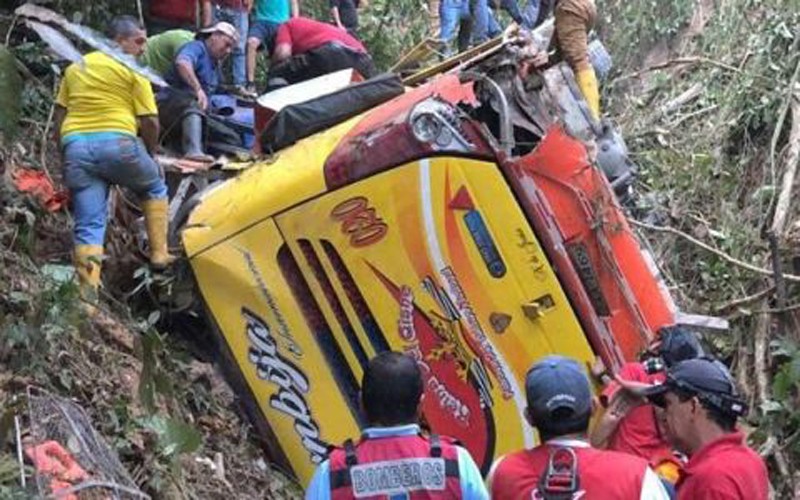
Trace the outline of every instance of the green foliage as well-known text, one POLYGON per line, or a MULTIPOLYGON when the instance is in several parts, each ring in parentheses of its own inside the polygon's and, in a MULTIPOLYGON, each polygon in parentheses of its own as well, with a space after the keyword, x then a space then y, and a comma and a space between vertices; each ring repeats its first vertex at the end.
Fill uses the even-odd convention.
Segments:
MULTIPOLYGON (((49 372, 45 368, 57 357, 65 339, 76 334, 83 320, 77 305, 77 287, 71 282, 55 282, 44 276, 40 276, 44 285, 41 289, 28 291, 0 289, 0 305, 5 303, 8 310, 22 312, 22 314, 7 314, 0 317, 0 329, 6 333, 0 337, 0 363, 5 363, 17 373, 42 380, 43 374, 49 372)), ((59 383, 69 386, 69 378, 62 378, 59 383)))
MULTIPOLYGON (((689 58, 696 61, 689 65, 667 65, 663 71, 644 70, 641 80, 630 78, 612 80, 606 87, 608 107, 616 114, 641 171, 642 191, 657 193, 657 205, 672 218, 670 222, 739 259, 760 266, 767 262, 767 248, 760 233, 770 213, 777 180, 769 167, 769 147, 790 78, 799 61, 800 13, 779 0, 717 2, 676 0, 661 2, 609 2, 601 12, 602 30, 616 62, 618 75, 628 75, 640 69, 641 61, 660 62, 689 58), (707 23, 692 22, 692 30, 687 29, 698 5, 712 10, 706 12, 707 23), (697 96, 681 104, 678 98, 694 88, 697 96), (724 238, 706 238, 711 229, 724 238)), ((751 287, 752 274, 739 271, 720 259, 690 245, 678 242, 681 258, 667 261, 686 298, 701 297, 705 300, 684 306, 709 312, 713 304, 741 295, 751 287), (688 269, 685 262, 697 263, 688 269)))
POLYGON ((22 90, 23 83, 16 66, 17 62, 13 55, 3 46, 0 46, 0 109, 2 109, 2 113, 0 113, 0 143, 4 140, 11 139, 16 133, 18 120, 20 112, 20 101, 19 97, 22 90))
POLYGON ((202 444, 202 435, 193 427, 176 419, 166 418, 159 416, 153 416, 141 421, 142 425, 156 434, 159 450, 163 455, 171 460, 176 461, 181 454, 187 453, 191 453, 199 449, 202 444))
POLYGON ((780 400, 786 400, 797 396, 800 389, 800 347, 793 341, 786 340, 782 341, 777 341, 772 344, 773 349, 772 353, 773 357, 783 360, 773 380, 773 390, 774 396, 780 400))
POLYGON ((411 0, 375 0, 361 13, 361 37, 370 51, 376 64, 379 69, 385 70, 392 66, 402 54, 425 38, 428 30, 428 18, 422 2, 411 0))
POLYGON ((800 459, 800 442, 797 438, 800 434, 800 414, 797 410, 800 402, 800 346, 795 340, 784 339, 774 341, 771 345, 773 359, 778 363, 778 369, 774 376, 772 385, 773 399, 767 402, 761 409, 763 416, 761 433, 769 432, 774 435, 795 463, 800 459))
POLYGON ((165 345, 162 337, 153 329, 149 329, 145 334, 137 339, 141 353, 142 369, 138 393, 140 401, 147 412, 152 415, 157 411, 157 397, 162 396, 169 399, 174 397, 175 392, 166 369, 161 359, 169 359, 165 352, 165 345))
POLYGON ((642 1, 612 0, 599 5, 602 22, 600 30, 606 43, 614 49, 612 53, 617 65, 632 66, 641 62, 644 54, 658 43, 667 41, 687 25, 693 13, 695 4, 695 0, 646 0, 642 1))
POLYGON ((19 465, 16 459, 13 455, 0 453, 0 497, 4 500, 26 500, 31 498, 31 495, 24 490, 19 485, 19 477, 20 472, 19 465))
MULTIPOLYGON (((386 70, 393 65, 400 55, 424 39, 426 35, 428 18, 425 8, 426 3, 419 0, 372 0, 359 10, 359 36, 370 52, 377 67, 382 70, 386 70)), ((301 0, 303 15, 326 21, 330 21, 330 10, 328 0, 301 0)))
MULTIPOLYGON (((771 222, 773 206, 782 174, 782 151, 786 150, 790 118, 777 128, 800 57, 800 3, 796 0, 733 0, 719 3, 709 0, 682 0, 635 2, 613 0, 601 11, 602 31, 616 62, 615 77, 605 86, 607 108, 620 124, 641 172, 639 189, 660 223, 675 227, 740 261, 770 270, 772 255, 763 234, 771 222)), ((765 318, 765 310, 775 307, 774 294, 733 307, 727 307, 734 300, 768 289, 771 280, 742 269, 680 237, 647 234, 683 309, 715 315, 721 310, 729 314, 733 333, 707 337, 716 353, 731 361, 740 384, 751 404, 750 424, 756 427, 749 440, 756 447, 777 442, 792 471, 800 461, 800 398, 800 348, 796 341, 772 341, 770 355, 764 360, 770 373, 755 373, 755 331, 767 331, 770 339, 797 336, 795 319, 765 318), (772 385, 760 391, 755 385, 766 376, 772 385), (771 392, 772 396, 762 401, 762 394, 771 392)), ((778 499, 789 496, 791 481, 777 473, 775 460, 768 460, 778 499)), ((796 255, 796 234, 792 240, 781 242, 784 272, 794 272, 788 258, 796 255)), ((800 304, 800 288, 789 284, 787 303, 800 304)), ((795 199, 788 220, 797 221, 800 215, 795 199)))

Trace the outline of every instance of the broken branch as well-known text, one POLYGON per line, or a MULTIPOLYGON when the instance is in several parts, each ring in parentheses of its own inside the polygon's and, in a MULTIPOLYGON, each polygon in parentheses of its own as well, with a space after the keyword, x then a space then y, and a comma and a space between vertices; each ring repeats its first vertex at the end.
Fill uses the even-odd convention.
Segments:
POLYGON ((748 305, 766 297, 776 290, 774 285, 747 296, 746 296, 715 307, 713 312, 719 314, 738 307, 748 305))
MULTIPOLYGON (((635 226, 658 232, 674 234, 705 250, 718 256, 727 262, 736 266, 764 276, 774 277, 773 271, 753 265, 735 258, 728 254, 712 247, 705 243, 682 231, 670 226, 657 226, 649 224, 632 219, 628 219, 629 223, 635 226)), ((800 283, 800 276, 788 274, 784 274, 783 278, 787 281, 796 283, 800 283)))
MULTIPOLYGON (((639 77, 644 74, 654 71, 667 68, 673 66, 689 64, 697 64, 701 63, 716 66, 726 70, 738 73, 743 71, 739 68, 710 58, 696 57, 685 57, 677 58, 661 63, 656 64, 635 72, 617 78, 613 83, 639 77)), ((758 78, 768 80, 768 78, 757 75, 754 75, 758 78)))

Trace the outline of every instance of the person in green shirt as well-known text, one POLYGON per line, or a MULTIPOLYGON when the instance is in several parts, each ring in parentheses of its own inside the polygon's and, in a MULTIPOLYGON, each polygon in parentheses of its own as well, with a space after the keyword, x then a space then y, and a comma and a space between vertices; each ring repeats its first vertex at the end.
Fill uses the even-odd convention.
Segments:
POLYGON ((148 38, 146 48, 141 60, 143 63, 151 68, 163 77, 169 71, 173 64, 174 59, 181 47, 194 39, 195 34, 191 31, 179 29, 173 29, 148 38))

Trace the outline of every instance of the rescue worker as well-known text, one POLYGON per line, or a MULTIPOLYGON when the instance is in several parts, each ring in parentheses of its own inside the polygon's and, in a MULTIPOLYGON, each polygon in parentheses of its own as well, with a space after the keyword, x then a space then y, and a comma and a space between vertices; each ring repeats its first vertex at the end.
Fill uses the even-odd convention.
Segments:
MULTIPOLYGON (((96 51, 83 56, 83 66, 74 63, 67 68, 56 99, 55 136, 61 147, 64 181, 71 193, 74 212, 74 258, 82 297, 89 302, 95 301, 99 284, 107 215, 107 198, 110 185, 117 184, 131 189, 140 199, 151 249, 150 262, 155 268, 164 268, 175 259, 167 251, 167 190, 161 170, 152 157, 157 151, 159 130, 158 113, 151 84, 144 78, 102 52, 96 51)), ((110 21, 109 35, 125 53, 135 57, 141 56, 146 43, 146 32, 138 20, 130 16, 119 16, 110 21)))
POLYGON ((306 498, 315 500, 365 498, 454 499, 488 499, 480 472, 467 451, 446 437, 437 435, 423 436, 418 425, 423 389, 421 372, 415 360, 408 356, 395 352, 383 352, 370 361, 364 373, 361 389, 362 408, 369 425, 363 432, 361 440, 356 444, 349 440, 340 448, 334 449, 316 471, 306 491, 306 498), (414 474, 407 465, 412 458, 416 467, 435 472, 431 474, 414 474), (360 480, 366 476, 376 480, 360 480))
POLYGON ((353 67, 364 78, 371 78, 376 72, 371 58, 363 44, 345 31, 330 24, 303 17, 295 17, 280 26, 275 36, 273 51, 271 55, 273 64, 269 72, 269 79, 282 79, 289 83, 296 83, 339 70, 353 67), (294 58, 302 54, 303 58, 294 58))
MULTIPOLYGON (((591 441, 593 446, 632 454, 646 459, 657 474, 674 485, 677 481, 681 463, 674 454, 671 447, 657 421, 656 408, 651 405, 641 405, 633 398, 627 397, 616 381, 611 380, 605 388, 599 401, 605 408, 605 412, 592 432, 591 441)), ((643 361, 625 364, 617 375, 624 380, 645 383, 649 385, 661 383, 665 380, 665 370, 681 361, 703 356, 703 349, 695 333, 682 326, 670 326, 659 330, 656 340, 643 361)))
POLYGON ((513 499, 550 498, 625 499, 669 499, 663 485, 644 459, 628 454, 592 448, 586 439, 593 405, 592 391, 586 372, 576 360, 558 355, 551 355, 534 364, 527 373, 525 384, 527 403, 525 418, 538 431, 542 444, 534 448, 509 454, 498 459, 492 467, 487 481, 492 498, 507 500, 513 499))
POLYGON ((669 369, 664 383, 644 389, 643 393, 652 403, 663 410, 662 416, 667 435, 675 448, 690 458, 683 469, 677 487, 678 499, 694 500, 715 499, 767 500, 769 489, 767 470, 763 459, 745 444, 743 434, 736 429, 737 418, 744 415, 747 409, 746 404, 739 396, 732 378, 726 366, 717 360, 705 357, 681 361, 669 369))
MULTIPOLYGON (((553 37, 560 55, 568 64, 573 71, 579 88, 595 119, 600 119, 600 98, 597 77, 589 59, 588 40, 588 34, 594 25, 596 18, 596 8, 594 0, 555 0, 554 10, 555 30, 553 37)), ((547 11, 546 5, 540 10, 539 17, 546 15, 547 11)))
POLYGON ((164 79, 171 85, 162 89, 157 95, 162 127, 168 132, 177 127, 181 132, 181 144, 184 158, 196 161, 211 162, 215 158, 205 153, 203 146, 203 117, 209 106, 209 96, 219 87, 219 64, 231 52, 238 42, 239 34, 233 26, 226 22, 221 22, 199 31, 195 40, 186 44, 179 50, 172 67, 164 79))

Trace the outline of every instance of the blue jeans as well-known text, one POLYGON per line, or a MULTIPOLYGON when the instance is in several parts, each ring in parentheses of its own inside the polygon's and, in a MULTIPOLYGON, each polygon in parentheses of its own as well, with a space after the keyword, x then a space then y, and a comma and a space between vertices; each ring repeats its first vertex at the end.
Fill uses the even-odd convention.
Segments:
MULTIPOLYGON (((536 22, 539 16, 541 6, 540 4, 540 0, 527 0, 526 5, 521 9, 522 22, 522 26, 530 30, 534 29, 536 26, 536 22)), ((515 4, 516 4, 516 0, 506 0, 515 4)))
POLYGON ((76 244, 103 245, 107 218, 107 197, 110 184, 118 184, 129 188, 142 199, 163 199, 167 197, 167 187, 161 175, 159 167, 148 153, 140 139, 127 134, 112 132, 93 133, 68 135, 62 141, 62 147, 64 163, 64 182, 71 192, 75 218, 74 237, 76 244))
MULTIPOLYGON (((541 6, 539 0, 527 0, 524 7, 521 10, 517 0, 501 0, 500 7, 507 12, 514 21, 521 26, 529 30, 533 29, 538 18, 541 6)), ((491 35, 493 28, 500 28, 497 24, 496 19, 492 18, 489 22, 489 30, 491 35), (495 26, 491 25, 494 20, 495 26)))
POLYGON ((489 22, 490 16, 489 11, 488 0, 470 0, 472 17, 472 33, 471 40, 474 45, 478 45, 488 40, 489 36, 488 32, 490 23, 489 22))
POLYGON ((440 23, 440 33, 439 38, 445 44, 444 53, 447 56, 452 55, 454 51, 453 43, 457 36, 462 23, 468 23, 471 21, 470 8, 470 0, 441 0, 439 7, 440 23))
POLYGON ((246 48, 247 36, 249 29, 249 24, 248 13, 244 10, 233 9, 215 6, 213 12, 214 22, 219 22, 224 21, 233 25, 237 30, 239 34, 239 44, 231 51, 233 85, 246 85, 246 48))
POLYGON ((493 10, 489 8, 488 15, 488 36, 492 39, 498 36, 502 33, 503 29, 499 24, 493 10))

